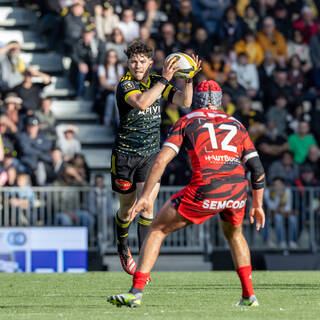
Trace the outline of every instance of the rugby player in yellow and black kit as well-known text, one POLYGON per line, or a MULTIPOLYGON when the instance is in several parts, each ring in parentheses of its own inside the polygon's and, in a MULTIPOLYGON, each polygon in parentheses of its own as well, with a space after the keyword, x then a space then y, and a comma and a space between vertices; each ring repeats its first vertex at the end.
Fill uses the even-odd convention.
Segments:
MULTIPOLYGON (((117 88, 116 96, 120 117, 120 123, 116 140, 112 154, 111 167, 112 187, 119 195, 120 207, 116 215, 118 253, 123 269, 132 276, 137 266, 132 257, 127 241, 128 233, 130 224, 129 219, 131 209, 139 197, 141 193, 148 174, 160 149, 160 124, 161 120, 160 99, 163 98, 169 102, 187 108, 191 105, 193 93, 192 79, 187 80, 182 92, 169 83, 177 69, 174 58, 169 60, 164 64, 161 76, 149 73, 149 70, 153 63, 153 49, 141 41, 136 41, 131 44, 125 52, 128 58, 128 72, 120 81, 117 88)), ((138 222, 138 237, 140 249, 147 234, 149 227, 153 220, 153 215, 142 216, 141 213, 138 222)), ((157 183, 152 193, 152 201, 156 199, 161 184, 157 183)), ((197 57, 193 57, 197 63, 199 71, 200 63, 197 57)))

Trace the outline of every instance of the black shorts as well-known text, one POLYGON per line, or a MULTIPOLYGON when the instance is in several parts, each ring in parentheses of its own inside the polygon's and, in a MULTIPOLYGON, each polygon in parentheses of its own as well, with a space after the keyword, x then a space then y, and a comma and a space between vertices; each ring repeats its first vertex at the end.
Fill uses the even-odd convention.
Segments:
POLYGON ((153 165, 157 156, 157 154, 145 157, 128 156, 118 152, 114 151, 112 152, 111 167, 111 171, 112 189, 118 193, 127 194, 133 192, 136 188, 136 183, 145 182, 149 172, 153 165))

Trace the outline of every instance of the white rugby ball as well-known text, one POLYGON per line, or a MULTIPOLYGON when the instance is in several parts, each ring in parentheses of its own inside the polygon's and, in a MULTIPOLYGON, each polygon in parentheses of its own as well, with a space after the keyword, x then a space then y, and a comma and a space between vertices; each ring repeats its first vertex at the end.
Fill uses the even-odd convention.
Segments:
POLYGON ((166 57, 166 62, 170 57, 175 57, 176 61, 177 61, 177 65, 180 69, 173 74, 177 78, 182 78, 184 79, 189 78, 193 78, 194 75, 198 68, 196 62, 188 55, 184 53, 178 52, 177 53, 173 53, 166 57))

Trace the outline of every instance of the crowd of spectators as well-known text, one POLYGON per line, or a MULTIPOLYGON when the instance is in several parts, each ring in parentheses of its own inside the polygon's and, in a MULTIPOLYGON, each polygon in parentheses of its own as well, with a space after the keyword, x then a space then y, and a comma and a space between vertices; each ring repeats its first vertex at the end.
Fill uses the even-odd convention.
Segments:
POLYGON ((56 125, 56 120, 51 110, 52 102, 50 98, 43 95, 43 88, 51 83, 50 75, 40 72, 31 66, 26 65, 20 57, 21 46, 18 42, 13 41, 0 47, 0 92, 1 96, 0 105, 0 186, 17 187, 18 192, 9 192, 9 204, 11 211, 18 213, 12 215, 12 219, 23 225, 35 222, 27 219, 27 212, 35 206, 35 195, 30 186, 46 186, 58 184, 67 173, 70 178, 70 185, 89 185, 89 170, 81 153, 81 145, 74 135, 77 130, 75 126, 68 126, 56 125), (57 154, 62 155, 60 160, 57 154))
MULTIPOLYGON (((117 83, 126 71, 126 59, 124 51, 129 43, 139 38, 155 48, 153 72, 160 73, 165 57, 172 52, 181 51, 198 54, 202 60, 202 71, 196 76, 195 83, 206 78, 216 80, 223 87, 223 110, 241 121, 246 127, 259 152, 266 171, 268 185, 283 191, 276 196, 271 192, 266 195, 266 202, 279 225, 283 222, 274 206, 283 206, 283 199, 289 199, 290 186, 320 186, 319 163, 320 121, 320 44, 319 1, 309 0, 149 0, 142 1, 130 0, 55 0, 45 1, 27 0, 20 3, 37 3, 41 11, 40 30, 49 40, 50 49, 59 51, 72 59, 70 75, 75 85, 77 96, 81 99, 87 95, 88 82, 95 101, 95 109, 102 123, 117 126, 119 119, 114 97, 117 83), (304 179, 308 170, 314 172, 311 179, 304 179)), ((50 77, 26 67, 19 57, 20 45, 14 42, 0 48, 0 56, 2 71, 0 86, 4 99, 0 120, 0 127, 3 143, 10 152, 4 152, 4 164, 9 163, 6 168, 15 168, 18 173, 27 172, 34 183, 42 184, 51 183, 58 177, 62 167, 76 169, 73 176, 74 182, 86 181, 86 175, 76 167, 76 156, 82 150, 74 139, 75 127, 58 130, 59 143, 55 143, 54 119, 50 110, 50 99, 39 100, 40 87, 50 83, 50 77), (30 79, 34 76, 42 77, 42 84, 35 86, 30 79), (11 161, 7 159, 16 149, 18 156, 11 161), (61 151, 62 159, 56 159, 61 151), (42 137, 43 130, 48 134, 42 137)), ((164 184, 186 184, 190 171, 186 156, 182 155, 173 161, 164 176, 164 184)), ((162 115, 162 141, 165 137, 168 129, 184 112, 171 104, 164 104, 162 115)), ((294 228, 297 224, 289 213, 284 213, 288 218, 290 228, 294 228)), ((295 230, 290 231, 289 243, 295 247, 295 230)), ((277 229, 278 242, 284 241, 283 232, 277 229)), ((8 171, 6 184, 13 183, 12 173, 8 171)), ((177 79, 175 83, 178 87, 184 85, 177 79)), ((292 207, 290 212, 298 211, 292 207)))

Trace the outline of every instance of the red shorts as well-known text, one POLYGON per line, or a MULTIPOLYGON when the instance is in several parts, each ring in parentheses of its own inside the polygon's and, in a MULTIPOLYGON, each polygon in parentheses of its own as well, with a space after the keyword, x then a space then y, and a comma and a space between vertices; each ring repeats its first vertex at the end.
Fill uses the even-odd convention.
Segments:
POLYGON ((206 198, 206 194, 202 195, 202 199, 200 199, 196 196, 196 189, 198 188, 189 185, 171 197, 172 206, 177 210, 177 212, 190 221, 195 224, 201 224, 208 219, 218 214, 219 214, 222 219, 229 222, 233 225, 236 226, 241 224, 244 218, 245 212, 245 207, 247 196, 247 192, 243 193, 240 197, 235 199, 234 195, 231 195, 227 198, 218 199, 206 198))

